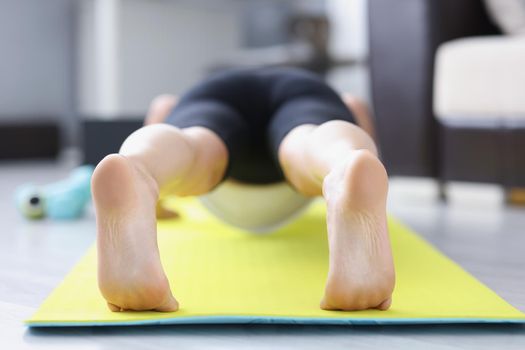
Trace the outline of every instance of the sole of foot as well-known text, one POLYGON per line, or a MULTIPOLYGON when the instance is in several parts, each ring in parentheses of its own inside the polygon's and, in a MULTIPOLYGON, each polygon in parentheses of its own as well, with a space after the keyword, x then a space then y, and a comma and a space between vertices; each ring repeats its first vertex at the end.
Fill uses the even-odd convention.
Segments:
POLYGON ((92 180, 92 191, 97 220, 98 281, 99 288, 111 311, 140 310, 152 310, 166 312, 178 310, 178 304, 171 292, 169 284, 161 264, 156 235, 156 213, 157 189, 154 180, 127 158, 116 153, 103 159, 96 168, 92 180))
POLYGON ((323 184, 323 193, 327 203, 327 222, 330 257, 328 276, 324 296, 320 305, 323 310, 353 310, 376 309, 385 310, 390 307, 395 281, 395 275, 386 217, 386 198, 388 190, 388 177, 382 164, 371 152, 361 150, 352 152, 346 163, 335 169, 325 177, 323 184))

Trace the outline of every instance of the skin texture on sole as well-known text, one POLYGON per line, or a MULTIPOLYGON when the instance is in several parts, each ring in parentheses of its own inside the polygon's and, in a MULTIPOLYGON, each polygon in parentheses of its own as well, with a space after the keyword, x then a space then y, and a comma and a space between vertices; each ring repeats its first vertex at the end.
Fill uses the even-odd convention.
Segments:
POLYGON ((157 192, 153 183, 124 157, 119 155, 109 155, 96 167, 92 182, 92 188, 97 217, 98 273, 99 288, 112 311, 135 310, 176 311, 179 305, 171 293, 168 281, 163 271, 157 246, 155 205, 157 198, 157 192))
POLYGON ((328 310, 362 310, 372 308, 386 310, 390 306, 395 280, 394 268, 390 245, 385 208, 388 183, 386 172, 377 158, 368 151, 354 151, 345 164, 335 169, 325 177, 323 190, 327 205, 327 224, 330 255, 330 265, 325 291, 325 295, 321 302, 321 308, 328 310))

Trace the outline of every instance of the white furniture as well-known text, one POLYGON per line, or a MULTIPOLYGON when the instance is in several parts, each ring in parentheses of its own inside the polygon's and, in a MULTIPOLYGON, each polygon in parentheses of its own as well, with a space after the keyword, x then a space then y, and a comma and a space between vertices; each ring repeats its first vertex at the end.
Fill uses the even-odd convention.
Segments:
POLYGON ((434 109, 436 117, 449 122, 456 118, 467 119, 475 119, 479 121, 501 121, 507 119, 521 119, 525 121, 525 36, 501 36, 492 36, 457 39, 441 45, 437 52, 434 84, 434 109))

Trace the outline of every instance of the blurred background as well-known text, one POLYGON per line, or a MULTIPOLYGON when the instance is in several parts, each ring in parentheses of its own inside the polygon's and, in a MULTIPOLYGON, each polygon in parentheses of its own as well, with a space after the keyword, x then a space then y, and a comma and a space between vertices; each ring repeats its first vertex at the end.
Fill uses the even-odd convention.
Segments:
POLYGON ((0 16, 0 160, 56 159, 62 154, 72 154, 77 163, 96 164, 104 155, 116 151, 124 138, 141 124, 149 104, 154 97, 163 93, 180 94, 211 72, 233 67, 282 65, 302 67, 320 74, 339 92, 349 92, 369 103, 373 113, 382 157, 391 176, 409 181, 411 188, 425 181, 433 196, 444 199, 455 182, 488 184, 498 203, 524 203, 525 165, 523 151, 525 147, 524 38, 525 6, 521 0, 463 0, 459 1, 407 0, 393 2, 386 0, 149 0, 1 0, 0 16))
POLYGON ((229 0, 206 1, 178 0, 52 0, 43 2, 36 0, 2 0, 0 15, 0 44, 3 49, 0 61, 0 123, 46 119, 56 122, 60 127, 60 141, 62 146, 81 146, 82 124, 86 118, 103 119, 143 118, 149 104, 156 95, 167 92, 179 94, 212 71, 236 66, 283 65, 302 66, 324 75, 341 89, 355 90, 360 94, 367 94, 363 74, 352 73, 353 64, 363 61, 366 55, 365 5, 363 0, 251 1, 229 0))
POLYGON ((106 154, 117 150, 124 137, 139 126, 152 99, 162 93, 180 94, 211 72, 232 67, 274 65, 299 66, 321 74, 338 91, 351 93, 367 101, 373 110, 382 154, 390 175, 435 179, 437 194, 444 198, 447 184, 453 180, 500 185, 501 198, 523 203, 525 195, 516 189, 525 185, 525 163, 521 149, 525 149, 525 106, 523 57, 523 3, 518 0, 487 0, 435 1, 405 0, 394 3, 386 0, 215 0, 46 0, 1 0, 0 16, 0 159, 56 158, 64 150, 76 150, 78 161, 95 164, 106 154))

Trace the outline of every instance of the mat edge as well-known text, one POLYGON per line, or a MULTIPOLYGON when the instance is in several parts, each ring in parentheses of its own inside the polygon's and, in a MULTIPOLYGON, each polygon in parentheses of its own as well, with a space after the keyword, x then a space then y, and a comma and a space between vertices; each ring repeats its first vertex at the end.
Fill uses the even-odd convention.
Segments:
POLYGON ((508 318, 494 319, 472 318, 403 318, 381 319, 365 319, 347 318, 343 319, 335 318, 308 318, 286 317, 261 317, 261 318, 249 316, 196 316, 194 317, 182 317, 150 320, 130 321, 100 322, 96 323, 92 322, 45 322, 26 320, 25 324, 31 328, 58 327, 90 327, 113 326, 136 326, 159 325, 187 325, 210 324, 269 324, 322 325, 415 325, 450 324, 525 324, 525 316, 521 318, 508 318))

